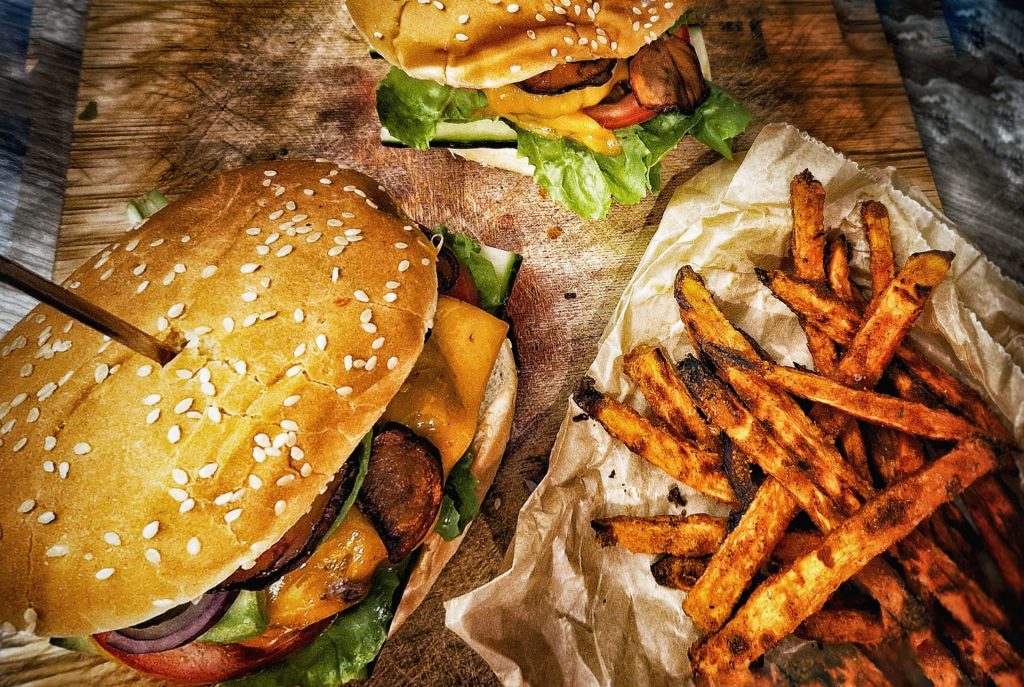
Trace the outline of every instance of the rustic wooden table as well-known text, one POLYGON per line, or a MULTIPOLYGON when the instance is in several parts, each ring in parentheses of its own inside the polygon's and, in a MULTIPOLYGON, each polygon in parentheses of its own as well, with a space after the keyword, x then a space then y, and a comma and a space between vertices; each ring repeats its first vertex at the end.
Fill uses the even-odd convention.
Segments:
MULTIPOLYGON (((370 96, 386 66, 366 60, 365 48, 336 3, 319 0, 187 0, 177 3, 94 0, 88 12, 72 0, 4 0, 14 9, 0 17, 0 34, 31 23, 32 42, 12 42, 0 55, 17 66, 0 79, 0 251, 60 278, 124 228, 123 202, 155 187, 174 197, 214 171, 260 158, 320 156, 344 160, 383 180, 416 219, 428 225, 441 223, 524 253, 527 259, 510 312, 515 319, 522 378, 518 415, 505 464, 463 549, 422 608, 386 648, 373 682, 381 684, 490 684, 494 680, 485 664, 442 627, 442 601, 485 582, 499 570, 520 506, 541 477, 570 386, 589 363, 608 314, 646 245, 674 188, 716 158, 691 141, 666 161, 664 194, 632 208, 618 207, 601 223, 583 223, 542 199, 529 180, 454 159, 443 152, 416 153, 379 148, 370 96), (77 117, 90 100, 98 103, 98 117, 88 122, 77 117)), ((993 1, 976 3, 990 31, 987 45, 955 21, 948 28, 941 8, 932 2, 878 2, 884 18, 865 0, 718 1, 707 10, 705 25, 714 78, 752 106, 755 131, 767 121, 790 121, 867 165, 893 165, 929 193, 1009 274, 1024 280, 1024 232, 1018 224, 1024 189, 1021 61, 1012 48, 1021 44, 1021 16, 993 1)), ((0 329, 15 320, 25 303, 6 292, 0 294, 0 329)), ((961 18, 958 2, 944 8, 952 19, 961 18)))

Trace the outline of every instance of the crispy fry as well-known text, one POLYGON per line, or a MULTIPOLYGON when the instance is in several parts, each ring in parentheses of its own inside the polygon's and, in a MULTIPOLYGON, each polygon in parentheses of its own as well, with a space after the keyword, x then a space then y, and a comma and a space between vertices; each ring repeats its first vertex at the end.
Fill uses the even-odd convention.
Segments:
MULTIPOLYGON (((824 207, 825 195, 823 186, 806 170, 792 179, 790 186, 790 194, 793 218, 792 251, 796 274, 801 278, 821 283, 825 282, 824 256, 825 246, 824 207)), ((825 374, 831 374, 838 360, 834 344, 827 335, 809 326, 805 331, 808 347, 817 370, 825 374)))
POLYGON ((669 555, 661 558, 651 566, 651 572, 656 582, 660 585, 686 591, 690 591, 697 580, 705 572, 709 559, 705 557, 695 558, 669 555))
POLYGON ((811 517, 816 524, 824 524, 825 530, 836 524, 857 507, 856 497, 851 494, 847 498, 852 504, 848 510, 841 509, 814 481, 808 473, 809 466, 796 459, 778 443, 772 434, 747 410, 726 385, 698 360, 692 356, 681 361, 678 367, 684 382, 706 417, 728 435, 733 442, 764 469, 783 484, 795 500, 811 517))
POLYGON ((877 383, 905 336, 910 330, 928 301, 932 291, 944 279, 953 258, 953 253, 941 251, 929 251, 912 255, 896 277, 874 299, 875 308, 871 315, 865 319, 850 343, 837 369, 837 381, 867 389, 877 383))
POLYGON ((823 282, 825 278, 824 265, 825 235, 824 216, 825 192, 822 184, 815 179, 809 170, 805 169, 791 180, 790 195, 793 219, 792 252, 797 275, 804 279, 823 282))
POLYGON ((789 565, 798 558, 817 547, 820 543, 823 536, 820 532, 808 531, 792 531, 786 533, 772 553, 772 558, 784 565, 789 565))
POLYGON ((867 450, 861 429, 856 422, 848 422, 839 436, 839 440, 844 457, 861 479, 870 484, 871 478, 867 450))
MULTIPOLYGON (((762 282, 797 314, 827 333, 840 345, 849 345, 861 324, 862 318, 853 306, 844 302, 815 285, 797 279, 780 271, 756 270, 762 282)), ((1002 422, 973 389, 936 365, 921 353, 907 344, 902 344, 895 354, 920 381, 947 405, 972 420, 989 435, 1011 444, 1014 439, 1002 422)))
POLYGON ((714 553, 720 546, 726 535, 726 522, 724 518, 718 518, 703 514, 686 515, 661 515, 642 517, 620 516, 596 519, 591 522, 599 544, 604 547, 618 545, 635 553, 654 554, 670 554, 676 556, 705 556, 714 553))
POLYGON ((962 572, 955 563, 936 548, 919 532, 911 532, 898 546, 901 564, 908 576, 918 581, 958 620, 964 623, 978 624, 1001 630, 1009 629, 1010 621, 1003 609, 982 590, 976 582, 962 572))
POLYGON ((911 374, 903 363, 897 359, 892 362, 886 372, 887 377, 900 397, 932 407, 938 407, 942 405, 942 401, 918 379, 911 374))
MULTIPOLYGON (((736 390, 751 407, 758 420, 772 423, 778 441, 810 465, 815 472, 814 477, 830 496, 842 499, 841 494, 851 491, 862 497, 868 496, 872 490, 843 459, 833 445, 827 440, 818 427, 789 395, 778 391, 751 374, 742 380, 742 387, 736 390)), ((690 268, 684 266, 676 275, 675 294, 682 318, 695 348, 703 349, 712 344, 730 347, 736 342, 741 348, 732 349, 745 360, 753 362, 762 360, 740 332, 734 329, 717 307, 699 275, 690 268)))
POLYGON ((849 242, 843 234, 838 234, 830 240, 826 267, 827 283, 836 296, 845 301, 857 304, 863 302, 863 297, 853 284, 850 275, 850 267, 849 263, 850 251, 849 242))
POLYGON ((945 625, 946 632, 969 663, 973 663, 982 674, 989 676, 996 687, 1021 687, 1024 683, 1024 660, 998 632, 984 627, 966 627, 953 622, 945 625))
POLYGON ((750 582, 771 553, 776 543, 784 536, 787 525, 798 512, 798 508, 785 489, 777 480, 768 479, 759 488, 751 504, 735 528, 727 535, 723 544, 711 558, 706 568, 683 603, 683 608, 698 626, 707 631, 715 631, 721 627, 750 582))
MULTIPOLYGON (((723 431, 767 472, 784 486, 792 498, 822 531, 829 531, 842 522, 846 514, 804 473, 803 466, 788 453, 746 409, 723 383, 719 380, 699 361, 691 357, 679 364, 683 379, 705 416, 723 431)), ((869 562, 857 578, 895 621, 919 638, 926 636, 923 610, 908 593, 898 574, 882 560, 869 562)))
POLYGON ((755 590, 747 602, 725 626, 701 645, 695 653, 695 667, 705 680, 712 683, 736 671, 745 671, 750 663, 792 631, 808 616, 819 609, 837 588, 879 554, 904 537, 942 503, 953 498, 980 476, 996 468, 996 457, 990 445, 982 439, 972 438, 960 443, 955 449, 918 472, 875 496, 861 510, 827 534, 821 545, 755 590))
POLYGON ((681 319, 686 327, 691 343, 698 351, 703 341, 712 341, 728 347, 740 353, 746 358, 753 360, 760 358, 757 352, 744 335, 731 324, 718 308, 699 274, 689 266, 683 266, 676 274, 674 285, 674 295, 680 310, 681 319))
POLYGON ((872 200, 862 204, 860 211, 863 220, 870 249, 870 269, 872 280, 872 293, 876 297, 887 287, 894 277, 894 258, 890 234, 888 213, 886 207, 880 202, 872 200))
POLYGON ((819 647, 807 646, 797 651, 787 662, 784 670, 794 686, 817 685, 824 687, 832 687, 840 685, 856 685, 860 687, 888 687, 891 683, 881 670, 857 648, 850 645, 819 647))
POLYGON ((597 391, 592 380, 586 377, 574 393, 575 400, 588 415, 599 422, 611 436, 625 444, 630 450, 681 482, 707 495, 727 503, 735 503, 736 499, 717 455, 700 449, 693 441, 675 435, 655 425, 631 408, 597 391))
POLYGON ((1009 592, 1019 605, 1024 599, 1024 548, 1021 541, 1024 531, 1020 509, 1014 505, 1014 498, 993 474, 978 482, 964 495, 964 503, 999 571, 1009 592))
POLYGON ((824 608, 810 616, 798 627, 795 633, 800 638, 834 644, 853 643, 872 645, 878 644, 889 638, 880 616, 865 610, 855 609, 836 609, 824 608))
POLYGON ((627 375, 638 387, 656 415, 673 428, 684 430, 695 439, 698 445, 706 450, 716 452, 721 449, 718 431, 707 423, 697 410, 688 392, 673 370, 671 365, 661 350, 647 346, 638 346, 624 356, 624 369, 627 375))
POLYGON ((981 432, 978 428, 952 413, 875 392, 851 388, 814 373, 778 365, 765 361, 751 363, 716 346, 712 346, 707 350, 719 366, 730 370, 745 369, 749 372, 755 372, 770 383, 795 395, 833 407, 870 423, 899 430, 910 434, 939 440, 956 441, 981 432))

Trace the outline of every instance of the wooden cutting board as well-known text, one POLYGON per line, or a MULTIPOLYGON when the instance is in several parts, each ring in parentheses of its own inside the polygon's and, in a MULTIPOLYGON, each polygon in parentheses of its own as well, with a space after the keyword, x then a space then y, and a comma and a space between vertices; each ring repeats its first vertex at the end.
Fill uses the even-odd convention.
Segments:
MULTIPOLYGON (((665 161, 663 194, 632 207, 616 206, 602 222, 584 222, 543 198, 531 180, 508 172, 485 169, 438 150, 424 153, 380 147, 373 92, 388 65, 368 59, 366 47, 336 0, 92 0, 77 107, 97 102, 96 120, 76 121, 55 273, 60 278, 127 228, 124 202, 156 187, 173 199, 212 173, 252 161, 278 158, 323 157, 343 161, 383 181, 412 217, 429 226, 440 224, 523 254, 526 260, 509 311, 515 322, 521 378, 517 416, 505 464, 464 546, 424 605, 385 647, 373 684, 490 684, 496 681, 485 664, 443 627, 443 600, 482 584, 500 571, 520 507, 541 477, 571 387, 590 363, 607 318, 640 257, 674 189, 717 156, 689 139, 665 161)), ((764 123, 786 120, 868 166, 892 165, 936 200, 934 186, 894 58, 886 42, 873 3, 866 0, 722 0, 701 11, 714 80, 743 100, 754 112, 754 122, 737 146, 743 150, 764 123)))

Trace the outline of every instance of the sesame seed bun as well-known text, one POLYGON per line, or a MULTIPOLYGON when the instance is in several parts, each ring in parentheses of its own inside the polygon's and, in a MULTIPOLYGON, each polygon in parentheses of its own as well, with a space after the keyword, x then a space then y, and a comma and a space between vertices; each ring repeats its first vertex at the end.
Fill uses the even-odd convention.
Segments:
POLYGON ((466 88, 492 88, 521 81, 566 62, 610 58, 629 58, 672 26, 693 3, 688 0, 587 1, 579 0, 348 0, 347 6, 354 23, 372 47, 393 64, 414 77, 466 88))
POLYGON ((206 592, 279 539, 311 506, 385 408, 418 359, 436 304, 435 250, 415 226, 400 216, 384 192, 368 178, 328 163, 273 162, 223 174, 166 208, 74 272, 65 285, 158 337, 181 336, 190 344, 166 367, 160 366, 49 308, 39 306, 0 341, 0 547, 0 618, 48 637, 87 634, 134 625, 206 592))

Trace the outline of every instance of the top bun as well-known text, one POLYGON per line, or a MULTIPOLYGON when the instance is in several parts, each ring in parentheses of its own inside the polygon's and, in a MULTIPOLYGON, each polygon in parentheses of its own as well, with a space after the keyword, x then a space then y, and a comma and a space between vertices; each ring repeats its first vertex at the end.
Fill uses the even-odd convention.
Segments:
POLYGON ((411 76, 460 87, 492 88, 524 80, 566 62, 610 58, 629 58, 668 29, 694 4, 689 0, 607 0, 603 2, 591 0, 348 0, 347 6, 354 23, 375 50, 411 76))
POLYGON ((386 193, 372 180, 329 163, 288 161, 261 164, 219 176, 168 207, 74 272, 65 285, 159 338, 180 337, 189 344, 164 368, 46 306, 37 307, 0 342, 0 619, 47 636, 88 634, 133 625, 204 593, 273 544, 310 508, 387 406, 418 358, 436 306, 435 249, 416 226, 398 215, 386 193))

